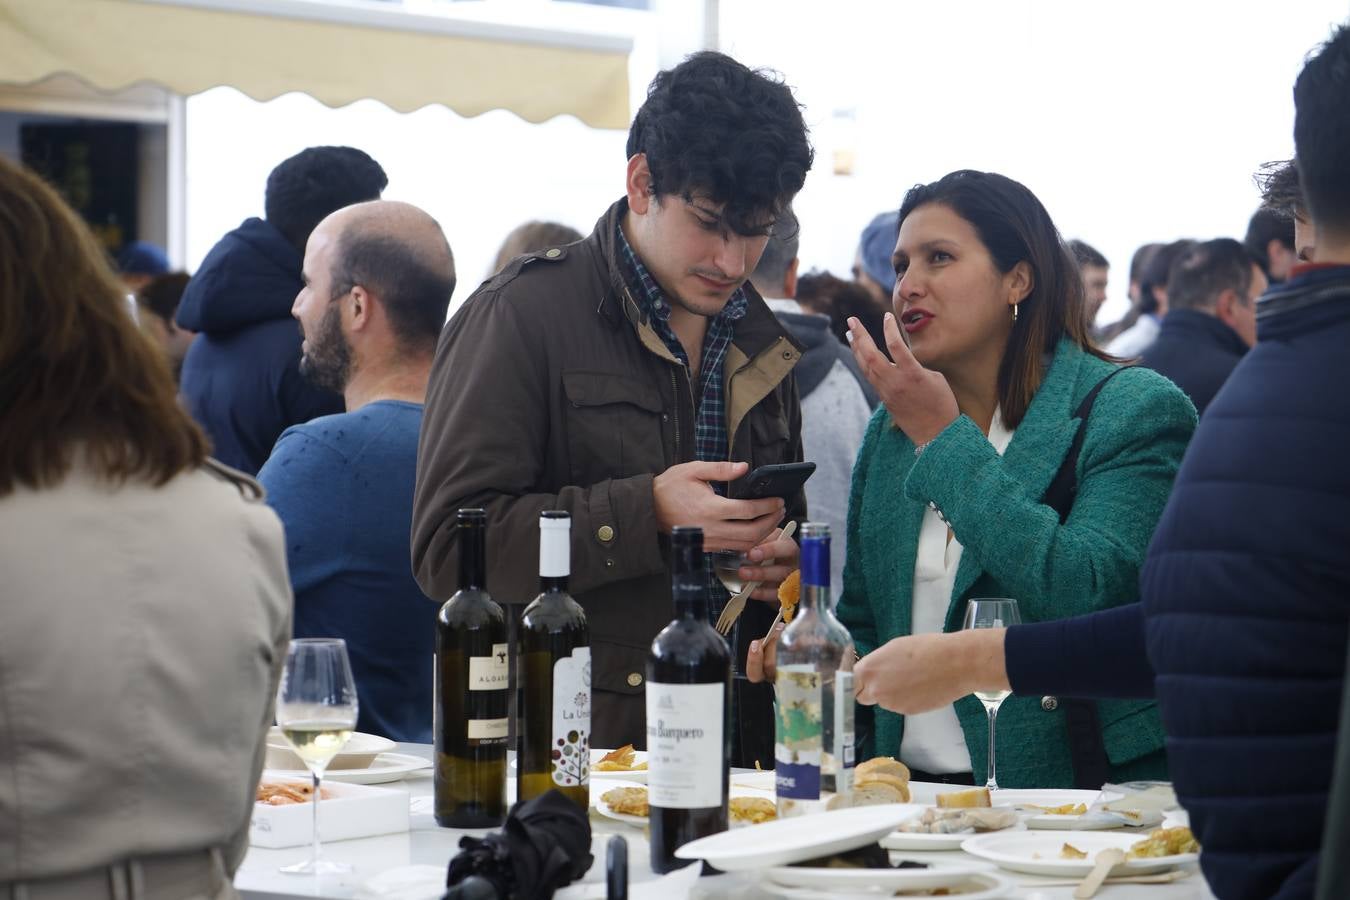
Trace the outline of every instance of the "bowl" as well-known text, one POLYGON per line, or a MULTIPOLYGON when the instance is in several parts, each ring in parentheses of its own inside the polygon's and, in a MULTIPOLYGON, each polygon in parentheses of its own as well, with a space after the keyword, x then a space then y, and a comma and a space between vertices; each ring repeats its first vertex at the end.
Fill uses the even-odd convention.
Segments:
MULTIPOLYGON (((395 749, 395 741, 379 736, 354 731, 344 748, 336 754, 328 766, 329 770, 370 768, 379 754, 395 749)), ((265 764, 267 769, 290 770, 303 770, 307 768, 303 760, 293 750, 278 726, 274 726, 268 731, 265 764)))

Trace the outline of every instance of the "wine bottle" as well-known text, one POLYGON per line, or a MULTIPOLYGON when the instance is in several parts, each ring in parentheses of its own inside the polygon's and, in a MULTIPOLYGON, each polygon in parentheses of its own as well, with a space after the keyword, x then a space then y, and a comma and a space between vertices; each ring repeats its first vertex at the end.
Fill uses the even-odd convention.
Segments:
POLYGON ((728 829, 728 791, 729 787, 731 656, 726 641, 709 625, 707 588, 703 558, 703 529, 677 526, 672 532, 673 596, 676 618, 658 634, 652 644, 646 667, 646 721, 648 756, 650 856, 652 870, 661 874, 690 863, 674 857, 675 850, 689 841, 728 829))
POLYGON ((523 689, 519 778, 519 800, 529 800, 556 788, 584 809, 589 809, 589 749, 591 729, 591 669, 589 629, 583 609, 567 592, 570 569, 570 515, 563 511, 544 511, 540 519, 540 593, 522 613, 519 657, 523 689))
POLYGON ((801 555, 801 593, 796 615, 779 639, 775 684, 777 696, 775 748, 775 780, 779 818, 823 810, 822 789, 846 795, 850 792, 854 753, 853 642, 847 630, 833 615, 830 600, 829 562, 830 542, 828 525, 807 522, 802 528, 801 555))
POLYGON ((508 716, 507 630, 503 611, 485 589, 486 563, 486 513, 480 509, 461 509, 456 520, 460 557, 460 589, 440 609, 436 627, 436 669, 433 731, 435 744, 434 810, 437 823, 443 827, 484 828, 499 825, 505 820, 508 716))

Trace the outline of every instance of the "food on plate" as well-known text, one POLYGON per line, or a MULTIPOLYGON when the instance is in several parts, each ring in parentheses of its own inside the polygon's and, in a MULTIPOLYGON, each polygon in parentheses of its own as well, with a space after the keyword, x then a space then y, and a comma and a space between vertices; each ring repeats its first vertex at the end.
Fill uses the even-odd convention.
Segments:
POLYGON ((785 623, 790 623, 793 619, 800 595, 800 569, 793 571, 778 587, 778 597, 781 606, 782 618, 785 623))
MULTIPOLYGON (((274 806, 286 805, 309 802, 315 792, 312 784, 297 782, 263 782, 259 783, 256 790, 256 802, 274 806)), ((328 799, 331 795, 328 789, 324 788, 320 793, 320 799, 328 799)))
POLYGON ((750 824, 758 824, 776 819, 777 815, 775 802, 770 799, 758 797, 730 797, 729 802, 729 816, 732 821, 746 822, 750 824))
POLYGON ((1086 859, 1088 855, 1085 851, 1079 849, 1070 844, 1066 843, 1061 847, 1060 858, 1068 860, 1079 860, 1086 859))
POLYGON ((626 771, 645 771, 649 767, 645 761, 636 765, 636 752, 630 743, 606 754, 591 767, 592 771, 603 772, 626 771))
POLYGON ((1012 827, 1018 823, 1018 814, 1010 808, 988 809, 938 809, 930 807, 921 814, 901 824, 897 830, 904 833, 919 834, 953 834, 996 831, 1012 827))
POLYGON ((939 808, 950 809, 986 808, 992 807, 991 796, 987 787, 981 787, 962 791, 943 793, 939 793, 936 797, 936 803, 939 808))
POLYGON ((1128 858, 1134 859, 1160 857, 1199 852, 1200 848, 1189 827, 1176 827, 1155 830, 1145 839, 1133 845, 1126 854, 1128 858))
POLYGON ((1043 806, 1031 804, 1026 804, 1023 808, 1036 810, 1046 815, 1057 815, 1074 816, 1085 815, 1088 810, 1086 804, 1080 803, 1075 804, 1066 804, 1058 806, 1043 806))
POLYGON ((855 781, 866 778, 871 775, 880 773, 894 776, 908 783, 911 777, 909 769, 901 762, 891 757, 883 756, 872 758, 858 764, 854 770, 854 777, 855 781))
POLYGON ((601 799, 614 813, 643 817, 647 817, 649 813, 648 793, 646 787, 622 787, 609 790, 602 795, 601 799))
MULTIPOLYGON (((648 789, 644 787, 621 787, 606 791, 601 797, 602 802, 606 804, 612 812, 625 815, 648 817, 650 813, 648 789)), ((758 824, 776 819, 777 815, 775 803, 766 797, 730 797, 729 804, 729 816, 732 821, 758 824)))

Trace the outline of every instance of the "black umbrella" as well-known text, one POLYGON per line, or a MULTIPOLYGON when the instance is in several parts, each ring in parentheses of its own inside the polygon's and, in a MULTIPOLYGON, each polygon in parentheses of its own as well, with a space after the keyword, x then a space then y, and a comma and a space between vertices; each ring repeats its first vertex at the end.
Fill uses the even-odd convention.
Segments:
POLYGON ((500 832, 492 832, 482 838, 463 837, 460 842, 461 852, 449 862, 445 900, 547 900, 557 890, 584 876, 594 862, 590 851, 592 836, 588 813, 555 789, 529 801, 514 804, 500 832))

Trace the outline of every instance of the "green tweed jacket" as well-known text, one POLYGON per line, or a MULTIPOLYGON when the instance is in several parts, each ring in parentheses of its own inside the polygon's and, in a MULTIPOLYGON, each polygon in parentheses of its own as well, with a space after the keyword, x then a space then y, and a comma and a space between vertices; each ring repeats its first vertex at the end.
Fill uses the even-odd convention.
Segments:
MULTIPOLYGON (((1074 432, 1072 414, 1088 392, 1114 368, 1064 339, 1059 345, 1043 383, 1002 458, 970 418, 960 416, 916 459, 911 441, 893 425, 883 406, 874 415, 855 464, 848 517, 846 566, 837 615, 850 630, 860 655, 910 631, 913 577, 921 522, 926 504, 935 503, 964 547, 944 630, 961 628, 966 600, 976 597, 1017 598, 1024 622, 1060 619, 1138 600, 1137 575, 1197 419, 1192 403, 1168 379, 1142 367, 1111 379, 1098 396, 1086 426, 1077 468, 1078 491, 1066 522, 1040 501, 1068 453, 1074 432)), ((999 785, 1032 788, 1071 787, 1073 779, 1063 708, 1040 697, 1009 697, 997 715, 999 785)), ((1163 728, 1153 702, 1106 700, 1097 705, 1113 779, 1166 777, 1163 728)), ((955 703, 978 782, 987 770, 987 719, 982 705, 971 695, 955 703)), ((872 737, 862 752, 898 756, 905 719, 889 711, 860 709, 859 735, 870 726, 872 737)))

